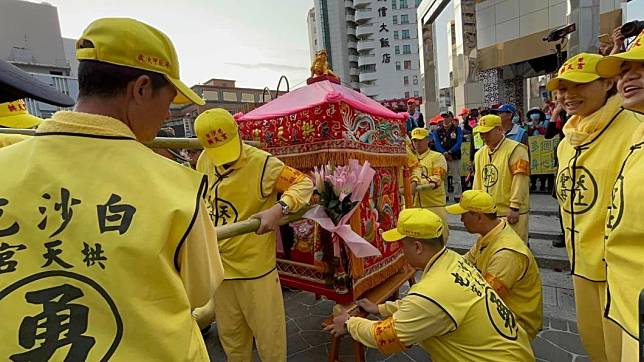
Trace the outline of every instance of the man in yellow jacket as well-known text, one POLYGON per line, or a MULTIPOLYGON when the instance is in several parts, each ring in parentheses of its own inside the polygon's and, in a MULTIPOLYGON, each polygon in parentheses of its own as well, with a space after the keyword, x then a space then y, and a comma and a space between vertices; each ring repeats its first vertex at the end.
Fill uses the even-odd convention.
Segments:
POLYGON ((205 103, 180 81, 177 55, 170 40, 159 30, 133 19, 103 18, 90 23, 76 43, 76 55, 79 60, 79 99, 74 112, 59 112, 39 127, 34 138, 0 149, 0 167, 3 171, 0 222, 0 286, 0 308, 3 312, 0 351, 2 360, 173 361, 209 361, 207 350, 191 311, 206 304, 223 278, 214 227, 208 215, 204 197, 207 187, 207 177, 155 154, 139 142, 152 140, 168 114, 170 103, 205 103))
POLYGON ((500 117, 495 115, 487 115, 480 118, 473 132, 479 132, 485 144, 474 156, 475 174, 472 189, 477 190, 483 190, 492 196, 497 207, 497 214, 506 220, 524 242, 528 242, 529 183, 530 167, 527 147, 519 142, 506 138, 500 117))
MULTIPOLYGON (((604 315, 618 324, 622 329, 621 343, 622 349, 622 362, 639 361, 639 341, 642 337, 639 333, 639 296, 644 286, 642 275, 644 274, 643 249, 644 227, 641 220, 644 215, 644 174, 642 167, 644 160, 644 126, 640 125, 633 135, 627 156, 620 163, 620 170, 612 190, 612 195, 606 222, 604 258, 606 262, 607 296, 604 315)), ((597 73, 604 78, 618 76, 617 90, 623 98, 623 107, 634 112, 634 116, 640 121, 644 121, 644 30, 635 40, 626 52, 611 55, 600 60, 597 65, 597 73)))
POLYGON ((527 334, 517 322, 515 315, 477 270, 456 253, 446 248, 442 238, 442 222, 438 216, 426 209, 405 209, 400 214, 396 228, 383 233, 383 240, 390 242, 399 241, 406 256, 412 266, 423 271, 423 275, 403 299, 378 305, 364 299, 356 303, 366 311, 386 319, 375 321, 357 317, 351 317, 345 312, 336 317, 326 330, 337 336, 349 333, 352 338, 370 348, 376 348, 386 355, 403 351, 417 343, 436 361, 468 361, 477 359, 488 361, 535 361, 527 334))
POLYGON ((499 219, 496 214, 496 206, 491 196, 483 191, 479 190, 465 191, 459 204, 450 205, 446 209, 449 214, 461 215, 461 219, 467 230, 473 234, 480 234, 479 238, 464 257, 482 273, 485 279, 515 314, 518 322, 528 334, 531 339, 535 338, 542 327, 543 317, 541 283, 537 264, 531 251, 508 224, 506 220, 499 219))
POLYGON ((445 157, 439 153, 429 149, 429 141, 430 133, 424 128, 415 128, 410 135, 416 152, 414 166, 411 171, 411 178, 410 178, 414 204, 414 208, 425 208, 440 216, 443 222, 443 236, 444 240, 448 240, 449 231, 447 222, 447 218, 444 206, 446 202, 445 182, 445 177, 447 170, 447 163, 445 157), (420 185, 425 185, 427 188, 421 191, 416 188, 420 185))
POLYGON ((276 264, 276 235, 279 219, 291 211, 297 211, 307 205, 314 189, 312 181, 302 173, 290 167, 266 152, 242 143, 236 122, 227 110, 221 109, 211 109, 198 116, 195 122, 195 131, 204 150, 197 163, 197 170, 206 174, 210 180, 207 198, 211 216, 216 226, 223 225, 252 218, 260 218, 261 224, 256 234, 247 234, 218 241, 225 272, 224 281, 214 296, 213 305, 216 316, 219 337, 229 361, 251 361, 254 337, 260 357, 263 361, 286 361, 286 332, 283 299, 276 264))

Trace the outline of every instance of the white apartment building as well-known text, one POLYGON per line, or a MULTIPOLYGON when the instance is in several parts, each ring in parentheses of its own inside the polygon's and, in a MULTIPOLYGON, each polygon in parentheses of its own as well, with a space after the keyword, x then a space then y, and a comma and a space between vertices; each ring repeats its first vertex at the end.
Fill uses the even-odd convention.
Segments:
POLYGON ((329 54, 329 62, 333 70, 341 79, 343 84, 357 90, 377 100, 396 99, 420 96, 420 70, 416 16, 416 8, 420 0, 315 0, 314 12, 309 11, 307 19, 309 26, 309 40, 312 54, 319 49, 326 49, 329 54))

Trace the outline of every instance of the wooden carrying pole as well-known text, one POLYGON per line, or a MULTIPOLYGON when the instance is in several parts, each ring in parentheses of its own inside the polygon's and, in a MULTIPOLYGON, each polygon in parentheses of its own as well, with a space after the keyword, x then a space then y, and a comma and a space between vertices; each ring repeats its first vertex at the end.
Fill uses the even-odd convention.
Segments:
MULTIPOLYGON (((162 149, 160 148, 177 149, 201 149, 202 147, 197 138, 185 138, 163 137, 157 137, 152 142, 143 143, 150 148, 155 148, 162 149)), ((28 135, 32 136, 36 134, 34 129, 22 129, 4 128, 0 128, 0 134, 15 134, 28 135)), ((245 143, 255 147, 259 147, 259 142, 253 141, 244 141, 245 143)))
MULTIPOLYGON (((243 221, 216 227, 217 236, 218 240, 222 240, 241 235, 257 231, 260 225, 260 219, 248 219, 243 221)), ((284 225, 294 221, 300 220, 308 208, 306 208, 296 213, 287 215, 280 219, 279 225, 284 225)))

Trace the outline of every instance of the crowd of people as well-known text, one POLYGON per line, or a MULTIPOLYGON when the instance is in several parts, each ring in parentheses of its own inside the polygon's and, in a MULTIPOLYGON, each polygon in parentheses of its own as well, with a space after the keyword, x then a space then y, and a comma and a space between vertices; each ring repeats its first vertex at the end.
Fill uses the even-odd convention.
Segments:
MULTIPOLYGON (((37 126, 35 137, 0 134, 0 166, 4 170, 0 196, 0 302, 2 309, 0 356, 13 361, 107 360, 126 361, 209 361, 202 333, 216 320, 220 341, 229 361, 252 361, 254 343, 262 361, 285 361, 287 353, 284 303, 276 267, 276 230, 281 217, 308 205, 314 185, 307 176, 264 151, 242 143, 234 117, 221 108, 204 111, 195 120, 195 131, 204 152, 177 153, 160 150, 153 152, 141 144, 158 136, 172 136, 169 130, 160 131, 171 103, 205 103, 180 80, 177 54, 169 38, 153 27, 133 19, 105 18, 90 23, 76 44, 80 92, 73 111, 61 111, 45 122, 29 115, 22 99, 27 97, 62 106, 71 106, 74 102, 4 61, 0 65, 0 125, 20 129, 37 126), (258 232, 218 240, 215 228, 251 218, 259 219, 258 232), (177 164, 176 160, 193 165, 196 170, 177 164)), ((644 30, 626 50, 606 56, 584 53, 571 56, 546 85, 555 99, 521 117, 513 104, 460 111, 459 120, 449 111, 426 122, 413 101, 408 103, 409 166, 413 201, 398 216, 396 227, 381 234, 385 242, 398 242, 411 265, 423 274, 404 298, 377 305, 365 298, 356 305, 380 318, 376 320, 350 316, 345 309, 324 329, 336 336, 347 334, 364 345, 390 355, 418 344, 436 361, 535 361, 531 343, 544 324, 540 272, 528 244, 529 193, 537 181, 557 196, 572 270, 579 335, 592 361, 634 361, 639 359, 638 299, 642 287, 642 213, 639 160, 644 139, 644 30), (559 135, 557 179, 532 179, 527 138, 533 135, 559 135), (459 215, 467 231, 479 237, 463 257, 446 248, 449 236, 447 214, 459 215), (462 141, 470 140, 473 169, 464 179, 460 173, 462 141), (453 201, 449 206, 449 175, 452 179, 453 201)))

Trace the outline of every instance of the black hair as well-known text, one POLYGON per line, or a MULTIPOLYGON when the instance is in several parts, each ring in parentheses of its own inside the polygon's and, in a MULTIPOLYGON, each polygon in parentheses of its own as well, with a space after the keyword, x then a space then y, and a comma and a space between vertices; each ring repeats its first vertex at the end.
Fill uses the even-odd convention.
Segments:
POLYGON ((79 98, 92 97, 99 97, 104 98, 116 96, 122 94, 125 90, 129 82, 134 81, 141 76, 146 75, 151 79, 151 84, 153 92, 155 92, 169 84, 165 77, 159 73, 133 68, 92 60, 80 60, 78 70, 79 92, 79 98))
POLYGON ((497 218, 497 213, 495 212, 493 213, 486 213, 484 214, 488 219, 493 220, 497 218))

